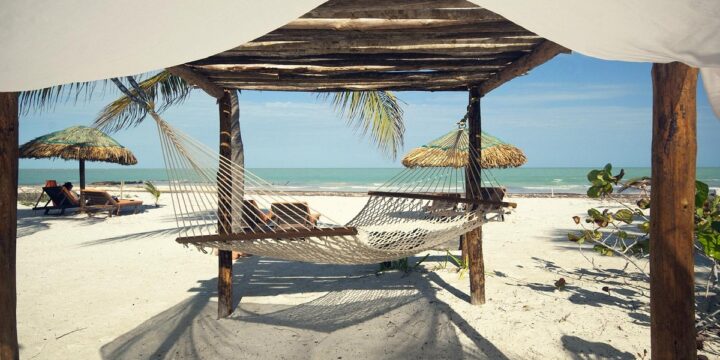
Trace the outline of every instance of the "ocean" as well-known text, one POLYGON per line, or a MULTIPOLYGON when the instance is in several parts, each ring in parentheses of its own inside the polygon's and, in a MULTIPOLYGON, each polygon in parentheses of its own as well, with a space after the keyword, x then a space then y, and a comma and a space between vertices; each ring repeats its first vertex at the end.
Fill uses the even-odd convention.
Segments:
MULTIPOLYGON (((265 180, 286 190, 307 191, 321 191, 364 192, 377 188, 403 169, 400 168, 257 168, 249 170, 265 180)), ((512 193, 585 193, 588 186, 586 175, 591 168, 518 168, 491 170, 494 177, 512 193)), ((113 169, 96 169, 90 168, 85 171, 87 184, 95 182, 116 182, 151 181, 161 184, 167 181, 166 169, 121 168, 113 169)), ((61 183, 69 181, 75 184, 79 182, 78 169, 21 169, 19 173, 19 185, 43 185, 47 179, 53 179, 61 183)), ((714 188, 720 188, 720 167, 706 167, 697 169, 697 178, 714 188)), ((650 176, 650 168, 625 168, 625 179, 643 176, 650 176)))

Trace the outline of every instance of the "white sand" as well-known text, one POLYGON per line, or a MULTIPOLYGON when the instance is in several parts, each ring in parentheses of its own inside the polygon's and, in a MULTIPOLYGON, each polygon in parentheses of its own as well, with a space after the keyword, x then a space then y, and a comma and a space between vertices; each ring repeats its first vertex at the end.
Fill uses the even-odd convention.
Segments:
MULTIPOLYGON (((484 226, 484 247, 487 275, 487 304, 475 307, 468 303, 469 283, 449 265, 443 270, 444 254, 436 251, 423 266, 428 271, 390 272, 375 276, 376 266, 343 266, 296 263, 256 257, 244 259, 235 264, 236 301, 242 294, 242 302, 230 319, 216 320, 216 291, 217 258, 176 244, 172 211, 164 194, 161 208, 148 208, 142 213, 109 218, 74 215, 61 217, 45 216, 26 209, 19 210, 18 268, 18 320, 22 359, 160 358, 319 358, 323 359, 430 358, 590 359, 595 358, 625 359, 649 349, 648 285, 597 271, 565 237, 568 230, 576 229, 571 217, 598 203, 585 199, 516 199, 519 208, 503 222, 484 226), (562 277, 567 280, 566 291, 556 291, 552 283, 562 277)), ((364 206, 365 197, 307 197, 312 206, 339 221, 347 221, 364 206)), ((621 258, 601 257, 585 252, 599 267, 615 272, 626 264, 621 258)), ((152 203, 146 193, 136 193, 148 203, 152 203)))

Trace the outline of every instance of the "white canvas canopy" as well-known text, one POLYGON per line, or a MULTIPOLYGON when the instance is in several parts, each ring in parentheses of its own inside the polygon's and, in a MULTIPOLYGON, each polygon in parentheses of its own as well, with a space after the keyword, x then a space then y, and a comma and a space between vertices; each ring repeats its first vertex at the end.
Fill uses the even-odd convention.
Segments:
MULTIPOLYGON (((79 0, 58 2, 37 0, 19 1, 2 0, 0 10, 0 91, 18 91, 34 89, 70 82, 87 81, 141 73, 200 59, 240 45, 285 24, 321 4, 323 0, 264 0, 218 0, 207 2, 184 0, 139 1, 99 1, 79 0)), ((626 61, 668 62, 677 61, 701 68, 706 90, 716 112, 720 117, 720 0, 634 0, 579 1, 569 0, 535 1, 471 0, 546 38, 582 54, 603 59, 626 61)))

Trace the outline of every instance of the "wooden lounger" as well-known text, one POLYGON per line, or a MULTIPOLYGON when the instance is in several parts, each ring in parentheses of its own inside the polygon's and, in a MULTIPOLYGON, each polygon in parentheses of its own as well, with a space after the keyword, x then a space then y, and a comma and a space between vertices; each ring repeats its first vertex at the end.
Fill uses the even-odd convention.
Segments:
POLYGON ((115 199, 106 191, 87 189, 82 190, 82 195, 86 202, 85 207, 90 210, 96 209, 97 210, 108 210, 110 216, 114 215, 119 215, 122 209, 133 207, 135 213, 143 203, 141 200, 125 199, 115 199))
POLYGON ((311 228, 316 227, 321 214, 312 213, 307 203, 305 202, 276 202, 271 204, 271 212, 276 226, 281 229, 302 228, 311 228))
POLYGON ((43 189, 43 193, 48 195, 49 199, 43 206, 38 206, 42 198, 42 193, 32 210, 44 210, 44 214, 48 215, 51 210, 60 210, 59 215, 63 215, 66 209, 76 208, 80 207, 80 203, 74 194, 72 194, 65 188, 61 186, 48 186, 41 188, 43 189))

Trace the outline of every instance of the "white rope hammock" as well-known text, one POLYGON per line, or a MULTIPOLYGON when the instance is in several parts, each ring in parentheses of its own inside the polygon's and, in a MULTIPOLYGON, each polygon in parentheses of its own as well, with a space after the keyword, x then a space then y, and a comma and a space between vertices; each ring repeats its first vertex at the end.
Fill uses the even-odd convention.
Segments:
MULTIPOLYGON (((316 211, 307 203, 279 190, 240 165, 233 162, 171 126, 156 113, 146 94, 132 78, 127 79, 137 92, 133 93, 114 77, 113 82, 133 101, 143 105, 156 122, 168 177, 175 218, 181 235, 176 241, 185 245, 192 244, 205 253, 207 248, 238 251, 280 259, 322 263, 347 264, 375 263, 402 258, 440 246, 481 225, 485 221, 501 216, 504 208, 515 204, 501 202, 504 191, 488 171, 483 172, 490 178, 483 179, 479 161, 470 161, 467 167, 437 167, 405 169, 369 195, 369 201, 356 217, 346 224, 341 224, 316 211), (475 185, 465 187, 466 177, 475 185)), ((477 151, 471 147, 471 159, 478 159, 477 151)), ((452 152, 458 145, 448 144, 452 152)))
MULTIPOLYGON (((356 217, 346 224, 341 224, 318 212, 307 203, 279 190, 251 172, 170 126, 156 114, 150 112, 158 126, 176 220, 181 232, 178 242, 187 245, 192 244, 204 252, 208 248, 238 251, 280 259, 324 263, 349 264, 376 263, 405 257, 440 246, 479 226, 486 220, 497 218, 508 204, 499 202, 503 192, 494 178, 480 179, 480 169, 462 168, 427 168, 405 169, 371 194, 368 202, 356 217), (471 201, 461 197, 466 192, 464 179, 466 173, 485 187, 483 198, 492 200, 471 201)), ((481 194, 479 185, 477 189, 468 189, 469 194, 481 194)))

